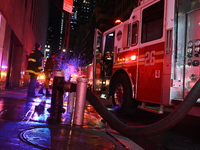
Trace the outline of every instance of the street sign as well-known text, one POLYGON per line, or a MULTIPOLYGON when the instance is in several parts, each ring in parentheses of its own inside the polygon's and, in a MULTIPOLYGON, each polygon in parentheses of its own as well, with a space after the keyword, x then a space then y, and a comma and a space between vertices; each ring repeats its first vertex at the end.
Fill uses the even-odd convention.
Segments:
POLYGON ((68 11, 66 12, 72 13, 73 0, 64 0, 63 3, 63 10, 68 11))

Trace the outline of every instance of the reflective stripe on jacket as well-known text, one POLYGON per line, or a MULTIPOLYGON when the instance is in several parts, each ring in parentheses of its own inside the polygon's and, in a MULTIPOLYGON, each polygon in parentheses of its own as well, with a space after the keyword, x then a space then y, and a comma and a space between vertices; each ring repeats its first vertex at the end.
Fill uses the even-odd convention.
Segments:
POLYGON ((36 62, 36 59, 30 58, 29 57, 28 61, 36 62))
POLYGON ((26 68, 25 74, 28 75, 39 75, 42 70, 42 59, 44 56, 42 52, 38 50, 32 50, 29 56, 27 70, 26 68))

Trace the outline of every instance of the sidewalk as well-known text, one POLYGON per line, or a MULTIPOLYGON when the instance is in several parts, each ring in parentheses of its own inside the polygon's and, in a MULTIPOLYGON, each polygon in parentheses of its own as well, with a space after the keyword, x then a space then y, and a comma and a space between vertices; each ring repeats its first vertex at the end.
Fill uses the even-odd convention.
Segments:
POLYGON ((81 149, 92 150, 124 150, 122 149, 131 150, 142 150, 142 148, 129 139, 120 135, 121 134, 115 134, 107 131, 104 129, 111 129, 107 125, 103 123, 101 117, 87 101, 85 106, 84 121, 84 126, 76 126, 72 124, 73 118, 73 113, 69 112, 68 101, 68 94, 66 94, 64 100, 63 107, 66 111, 62 116, 62 123, 58 124, 47 124, 46 120, 49 115, 47 109, 50 108, 51 98, 47 98, 43 96, 36 98, 31 101, 26 100, 26 89, 21 89, 19 90, 1 90, 0 93, 0 143, 1 149, 9 150, 13 149, 22 150, 29 149, 34 150, 43 149, 66 150, 77 150, 81 149))

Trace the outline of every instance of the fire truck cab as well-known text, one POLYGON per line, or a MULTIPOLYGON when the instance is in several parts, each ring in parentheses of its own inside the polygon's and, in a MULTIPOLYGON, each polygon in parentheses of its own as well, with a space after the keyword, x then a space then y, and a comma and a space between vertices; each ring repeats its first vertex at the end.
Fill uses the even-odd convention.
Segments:
MULTIPOLYGON (((142 0, 139 4, 133 11, 129 19, 102 33, 100 31, 96 30, 94 41, 94 55, 96 59, 94 59, 94 89, 108 89, 108 94, 112 99, 115 110, 123 114, 128 114, 133 112, 138 108, 159 113, 163 113, 165 107, 174 107, 184 99, 198 79, 200 75, 200 4, 200 0, 193 0, 189 1, 183 0, 142 0), (101 75, 95 76, 99 67, 101 75)), ((190 115, 200 116, 200 100, 198 100, 196 104, 189 113, 190 115)))

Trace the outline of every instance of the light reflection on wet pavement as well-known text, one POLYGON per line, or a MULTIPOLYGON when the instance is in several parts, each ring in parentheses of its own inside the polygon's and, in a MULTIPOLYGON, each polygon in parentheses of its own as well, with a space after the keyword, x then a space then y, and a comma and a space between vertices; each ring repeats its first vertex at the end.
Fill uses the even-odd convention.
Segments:
MULTIPOLYGON (((26 100, 25 95, 22 90, 22 93, 9 91, 8 93, 2 92, 0 94, 0 118, 4 120, 20 121, 31 122, 29 121, 42 122, 46 122, 47 119, 50 115, 48 111, 48 110, 51 106, 51 97, 40 96, 36 98, 31 99, 27 99, 26 100)), ((64 98, 63 105, 63 109, 64 107, 65 111, 62 115, 62 124, 71 124, 73 120, 72 121, 74 106, 74 99, 72 102, 72 99, 74 95, 73 93, 65 93, 64 98)), ((100 127, 104 124, 101 122, 102 118, 101 117, 91 105, 86 101, 85 110, 84 121, 84 125, 86 125, 89 123, 93 124, 95 126, 100 125, 100 127)))
POLYGON ((23 121, 31 121, 46 122, 46 120, 49 115, 48 111, 46 110, 50 107, 51 99, 49 98, 42 97, 40 98, 35 98, 33 101, 35 102, 29 102, 27 106, 27 110, 24 119, 23 117, 23 121))
MULTIPOLYGON (((48 111, 48 110, 51 106, 51 97, 48 97, 42 96, 36 98, 27 100, 25 99, 2 98, 0 98, 0 110, 1 108, 0 115, 1 119, 7 120, 18 121, 23 121, 27 122, 31 121, 42 122, 46 122, 47 119, 50 115, 48 111), (24 108, 25 105, 25 110, 24 108)), ((97 114, 95 110, 90 104, 86 104, 85 107, 85 115, 84 124, 88 124, 87 120, 89 121, 96 126, 97 126, 100 121, 102 120, 101 116, 97 114)), ((64 99, 63 106, 65 110, 65 111, 62 115, 62 124, 71 124, 71 120, 73 116, 73 109, 69 107, 68 106, 69 100, 67 94, 64 99)), ((100 122, 101 126, 103 125, 100 122)))
MULTIPOLYGON (((108 150, 117 149, 115 150, 130 149, 128 148, 105 132, 104 129, 109 127, 102 122, 102 118, 88 102, 86 102, 84 116, 84 125, 81 127, 77 127, 73 126, 73 111, 74 105, 73 101, 69 100, 70 96, 73 96, 68 93, 65 94, 64 98, 63 107, 66 111, 62 115, 62 123, 54 125, 50 125, 45 122, 50 115, 47 109, 51 107, 51 98, 43 96, 32 99, 23 98, 23 91, 20 96, 20 94, 16 92, 7 92, 7 96, 5 92, 0 94, 0 146, 7 150, 12 149, 59 149, 76 150, 85 148, 86 150, 110 149, 108 150)), ((143 149, 137 145, 133 145, 132 143, 128 144, 133 146, 137 149, 143 149)), ((120 137, 123 139, 124 137, 120 137)))

